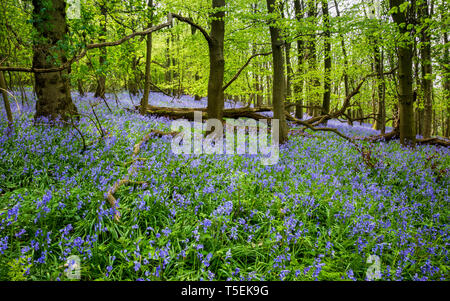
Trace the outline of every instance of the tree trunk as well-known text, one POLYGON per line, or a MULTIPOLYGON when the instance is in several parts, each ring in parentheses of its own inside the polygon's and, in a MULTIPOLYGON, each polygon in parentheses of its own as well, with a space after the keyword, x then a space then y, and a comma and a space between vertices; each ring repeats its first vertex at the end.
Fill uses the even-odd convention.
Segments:
POLYGON ((375 129, 380 130, 383 135, 385 132, 386 121, 385 98, 385 88, 383 72, 383 56, 379 49, 377 44, 375 42, 374 49, 374 61, 375 67, 377 74, 377 83, 378 97, 376 119, 376 124, 375 129))
MULTIPOLYGON (((287 139, 288 130, 285 115, 285 101, 286 93, 284 69, 284 62, 281 37, 280 36, 280 30, 272 24, 269 26, 270 31, 272 48, 273 70, 273 86, 272 90, 273 100, 273 105, 274 119, 279 119, 279 142, 280 144, 284 143, 287 139)), ((271 14, 275 11, 275 4, 276 0, 267 0, 268 13, 271 14)))
MULTIPOLYGON (((340 33, 340 38, 341 46, 343 54, 344 62, 344 69, 343 73, 344 79, 345 97, 349 95, 349 80, 347 72, 348 66, 348 62, 346 49, 345 44, 344 37, 342 33, 340 33)), ((338 5, 337 0, 334 0, 335 7, 336 11, 336 14, 338 18, 340 17, 340 13, 338 5)), ((348 120, 348 125, 353 125, 353 124, 352 120, 348 120)), ((349 108, 348 112, 348 116, 351 117, 351 111, 349 108)), ((338 30, 341 31, 341 29, 338 30)))
POLYGON ((421 20, 422 20, 424 27, 421 33, 421 39, 422 45, 421 49, 422 83, 423 90, 424 108, 423 131, 423 137, 428 139, 431 135, 432 119, 432 90, 433 86, 432 81, 431 45, 430 31, 429 27, 425 22, 425 19, 430 18, 430 15, 427 3, 429 1, 424 1, 420 7, 421 20))
MULTIPOLYGON (((58 43, 63 40, 67 30, 67 25, 65 17, 65 10, 66 4, 64 0, 55 0, 45 1, 33 0, 33 13, 35 21, 33 25, 39 37, 34 43, 33 48, 33 68, 50 68, 59 65, 58 60, 65 64, 67 60, 65 52, 57 47, 58 43)), ((68 115, 78 112, 71 99, 69 75, 69 71, 65 70, 60 72, 40 73, 35 73, 35 85, 37 97, 35 119, 44 116, 54 120, 59 117, 63 119, 67 119, 68 115)))
MULTIPOLYGON (((398 59, 399 67, 398 71, 399 85, 399 113, 400 125, 399 123, 400 141, 403 146, 410 145, 414 146, 416 142, 415 126, 414 121, 413 97, 412 80, 412 59, 413 55, 412 46, 410 41, 403 41, 398 47, 398 59)), ((398 8, 398 10, 392 14, 393 20, 399 27, 400 32, 403 36, 407 36, 409 32, 407 28, 408 23, 407 14, 411 14, 411 10, 410 6, 405 12, 400 12, 399 6, 403 3, 403 0, 390 0, 390 4, 391 10, 394 6, 398 8)))
POLYGON ((10 125, 13 123, 13 119, 12 112, 10 107, 10 103, 9 103, 7 90, 6 83, 3 72, 0 71, 0 87, 2 94, 5 108, 9 125, 10 125))
POLYGON ((129 92, 130 94, 135 96, 137 95, 139 91, 138 84, 138 70, 137 72, 138 64, 138 60, 135 54, 134 54, 132 58, 131 65, 131 69, 132 71, 129 80, 129 92))
MULTIPOLYGON (((307 45, 307 56, 309 72, 312 72, 312 75, 310 75, 307 87, 309 88, 308 97, 310 100, 308 104, 311 107, 307 109, 308 114, 314 117, 319 115, 320 110, 313 108, 320 106, 319 101, 319 97, 317 93, 317 89, 320 85, 319 79, 317 77, 315 73, 317 68, 316 63, 316 46, 315 35, 309 38, 307 45)), ((307 14, 309 19, 315 18, 317 14, 316 7, 316 0, 308 0, 308 9, 307 14)), ((311 25, 314 22, 310 21, 311 25)))
MULTIPOLYGON (((145 74, 144 91, 143 96, 141 100, 141 114, 145 114, 145 108, 147 107, 149 98, 151 82, 151 68, 152 46, 152 33, 149 33, 146 38, 146 57, 145 74)), ((153 12, 153 0, 148 0, 147 5, 147 9, 149 13, 149 22, 147 27, 149 28, 152 26, 153 12)))
POLYGON ((212 0, 212 9, 220 9, 212 15, 213 19, 211 22, 211 27, 209 47, 210 71, 208 86, 208 117, 217 119, 222 121, 223 117, 222 117, 224 105, 224 91, 223 93, 224 67, 225 63, 224 56, 224 43, 225 21, 224 23, 225 12, 222 10, 225 6, 225 0, 212 0))
MULTIPOLYGON (((100 49, 101 53, 99 59, 99 64, 102 71, 98 78, 96 91, 94 97, 98 97, 105 98, 106 75, 104 74, 104 70, 106 61, 107 51, 106 47, 104 47, 100 49)), ((107 27, 106 29, 107 12, 106 3, 103 3, 101 7, 101 13, 104 19, 104 20, 101 21, 102 29, 102 36, 99 40, 100 43, 107 41, 106 40, 107 27)))
MULTIPOLYGON (((303 72, 304 46, 304 42, 300 37, 297 41, 297 50, 298 68, 296 76, 297 76, 296 81, 294 88, 295 92, 296 104, 295 117, 299 119, 303 119, 303 72)), ((303 3, 300 2, 300 0, 294 0, 294 5, 296 18, 298 22, 301 22, 303 17, 303 3)))
POLYGON ((166 49, 166 62, 167 66, 165 74, 165 80, 166 82, 169 86, 167 90, 167 94, 172 95, 173 95, 171 87, 172 87, 173 75, 172 67, 171 62, 172 62, 171 58, 170 45, 170 38, 167 38, 166 41, 167 48, 166 49))
MULTIPOLYGON (((448 63, 450 58, 449 51, 449 47, 445 47, 443 57, 443 68, 444 72, 443 87, 443 94, 444 100, 448 100, 446 102, 446 108, 447 112, 446 123, 445 134, 443 134, 447 137, 450 137, 450 100, 449 102, 450 96, 450 69, 448 63)), ((448 45, 448 33, 444 31, 444 45, 448 45)))
POLYGON ((80 96, 83 97, 85 96, 85 92, 83 88, 83 84, 81 79, 77 79, 77 85, 78 91, 80 96))
POLYGON ((287 101, 290 102, 291 102, 292 98, 291 79, 293 73, 290 55, 291 44, 290 43, 286 43, 285 51, 286 53, 286 78, 286 91, 287 101))
POLYGON ((262 77, 259 75, 256 76, 257 84, 257 94, 256 98, 257 106, 259 107, 263 105, 263 86, 261 82, 262 81, 262 77))
POLYGON ((324 28, 324 90, 322 106, 322 110, 321 114, 326 116, 329 112, 330 107, 331 87, 331 80, 330 76, 331 68, 331 47, 330 40, 331 36, 330 31, 330 22, 329 17, 330 19, 328 8, 328 0, 322 0, 322 8, 324 28))

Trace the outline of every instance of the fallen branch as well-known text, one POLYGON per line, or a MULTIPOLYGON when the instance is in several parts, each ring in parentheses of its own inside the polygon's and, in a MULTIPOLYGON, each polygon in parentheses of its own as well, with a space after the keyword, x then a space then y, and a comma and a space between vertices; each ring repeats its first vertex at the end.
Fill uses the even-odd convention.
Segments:
POLYGON ((437 137, 433 138, 428 138, 420 139, 416 139, 416 143, 420 144, 429 145, 435 145, 447 147, 450 147, 450 141, 448 140, 441 139, 437 137))
MULTIPOLYGON (((138 155, 143 144, 147 142, 152 136, 161 137, 167 135, 175 136, 179 132, 163 132, 159 130, 153 129, 147 134, 137 143, 133 146, 132 158, 131 162, 132 166, 128 170, 127 175, 122 179, 115 182, 112 187, 108 190, 105 197, 109 202, 109 203, 112 208, 116 208, 117 199, 113 196, 118 190, 122 186, 130 183, 135 184, 145 184, 145 182, 133 182, 128 179, 135 170, 135 166, 133 165, 136 161, 140 161, 146 158, 134 158, 138 155)), ((120 220, 120 211, 116 210, 114 218, 117 222, 120 220)), ((125 165, 131 164, 127 162, 125 165)))

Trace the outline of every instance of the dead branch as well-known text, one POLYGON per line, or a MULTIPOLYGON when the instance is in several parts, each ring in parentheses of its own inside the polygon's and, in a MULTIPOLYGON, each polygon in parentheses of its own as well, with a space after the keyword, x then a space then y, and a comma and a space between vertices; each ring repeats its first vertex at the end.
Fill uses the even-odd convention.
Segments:
MULTIPOLYGON (((314 117, 307 120, 304 122, 314 125, 318 125, 323 123, 328 120, 337 118, 344 114, 350 104, 350 100, 357 94, 358 94, 362 86, 368 78, 379 75, 377 74, 379 73, 373 73, 367 75, 363 77, 357 86, 352 92, 347 95, 341 108, 338 110, 330 114, 314 117)), ((394 73, 398 68, 399 67, 395 67, 395 68, 387 72, 383 73, 383 75, 389 75, 394 73)))
MULTIPOLYGON (((153 129, 148 133, 139 142, 134 145, 132 155, 131 154, 132 159, 131 162, 132 166, 129 168, 127 174, 123 179, 116 181, 106 194, 105 198, 109 201, 109 203, 112 208, 116 208, 117 199, 113 196, 118 190, 121 186, 126 185, 130 183, 134 184, 138 183, 139 184, 145 184, 145 182, 133 182, 129 180, 129 178, 136 168, 133 164, 137 161, 141 161, 146 158, 134 158, 138 155, 143 144, 147 142, 152 136, 161 137, 167 135, 175 136, 179 132, 163 132, 159 130, 153 129)), ((117 223, 120 219, 120 213, 117 209, 114 218, 117 223)), ((127 162, 125 166, 131 163, 127 162)))
POLYGON ((233 77, 226 85, 222 87, 222 91, 226 90, 239 76, 242 71, 248 66, 252 59, 258 56, 266 56, 272 54, 272 52, 269 52, 265 53, 260 53, 254 54, 248 58, 248 59, 245 64, 241 67, 233 77))

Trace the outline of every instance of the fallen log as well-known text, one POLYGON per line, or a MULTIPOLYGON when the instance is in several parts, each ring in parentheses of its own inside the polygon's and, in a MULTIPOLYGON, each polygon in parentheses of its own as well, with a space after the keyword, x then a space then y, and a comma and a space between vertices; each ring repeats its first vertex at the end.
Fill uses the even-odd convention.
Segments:
POLYGON ((450 141, 448 140, 441 139, 437 137, 433 138, 430 138, 418 139, 415 141, 419 144, 430 145, 436 145, 446 147, 450 147, 450 141))
MULTIPOLYGON (((194 120, 194 112, 202 112, 202 119, 208 119, 206 108, 177 108, 169 107, 147 106, 146 113, 150 115, 155 115, 169 118, 174 119, 186 119, 192 121, 194 120)), ((272 107, 264 106, 266 107, 250 108, 248 107, 240 108, 223 109, 223 118, 250 118, 258 120, 263 119, 269 119, 271 118, 257 113, 271 111, 272 107)), ((136 110, 140 107, 136 106, 136 110)))
MULTIPOLYGON (((161 116, 173 119, 185 119, 193 121, 195 112, 201 112, 203 120, 208 118, 206 108, 181 108, 149 106, 147 108, 147 114, 161 116)), ((269 106, 260 106, 262 107, 253 108, 247 107, 239 108, 223 109, 223 118, 251 118, 257 120, 268 120, 272 119, 258 113, 262 112, 267 112, 273 109, 269 106)), ((333 117, 340 115, 340 114, 327 115, 316 117, 303 121, 292 116, 286 110, 285 115, 287 120, 297 124, 301 125, 314 131, 324 131, 333 132, 345 139, 350 141, 349 137, 344 135, 333 128, 318 128, 317 126, 333 117)), ((399 139, 399 129, 397 128, 388 133, 374 136, 364 137, 354 137, 350 140, 363 140, 374 142, 378 142, 382 141, 387 142, 395 139, 399 139)), ((449 147, 450 143, 449 141, 438 137, 434 138, 420 139, 415 140, 417 144, 434 145, 449 147)), ((135 109, 139 109, 138 105, 135 109)))

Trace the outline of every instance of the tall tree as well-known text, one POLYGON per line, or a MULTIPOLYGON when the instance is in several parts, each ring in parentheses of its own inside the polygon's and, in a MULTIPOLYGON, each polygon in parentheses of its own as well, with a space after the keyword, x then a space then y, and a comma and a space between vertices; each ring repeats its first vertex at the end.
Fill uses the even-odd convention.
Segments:
MULTIPOLYGON (((306 49, 307 49, 308 70, 311 74, 309 78, 307 86, 309 91, 308 92, 308 96, 310 100, 308 106, 308 110, 309 115, 313 116, 317 116, 320 111, 316 109, 319 105, 318 101, 317 88, 320 84, 318 77, 317 79, 316 71, 317 67, 316 62, 317 58, 316 49, 316 37, 315 33, 308 38, 306 49)), ((317 14, 317 5, 316 0, 307 0, 307 16, 309 20, 311 27, 315 23, 317 14)))
MULTIPOLYGON (((107 54, 107 50, 105 46, 100 49, 99 65, 100 65, 101 72, 97 80, 97 86, 96 91, 94 96, 103 98, 105 97, 106 83, 106 76, 104 70, 107 54)), ((106 41, 107 27, 107 11, 106 2, 102 2, 100 8, 101 13, 102 17, 100 20, 101 26, 101 31, 99 41, 101 43, 106 41)))
POLYGON ((225 66, 224 51, 225 19, 225 0, 212 0, 211 27, 209 35, 204 28, 195 23, 189 18, 183 17, 177 14, 173 14, 174 17, 195 27, 202 33, 208 44, 209 54, 209 75, 207 96, 208 96, 207 112, 208 118, 223 120, 224 96, 224 91, 223 86, 225 66))
POLYGON ((224 54, 225 15, 225 0, 212 0, 212 6, 213 12, 212 16, 210 38, 208 42, 209 49, 210 71, 208 85, 208 106, 207 110, 208 118, 214 118, 219 120, 223 120, 224 96, 223 87, 225 63, 224 54))
MULTIPOLYGON (((143 96, 141 100, 141 104, 140 108, 141 114, 145 114, 145 111, 148 104, 149 95, 150 91, 151 79, 151 71, 152 49, 152 33, 149 33, 146 37, 146 57, 145 74, 144 91, 143 96)), ((153 0, 148 0, 147 5, 148 15, 149 21, 147 26, 148 28, 152 27, 153 9, 153 0)))
MULTIPOLYGON (((348 96, 350 92, 349 87, 349 79, 347 71, 348 67, 348 62, 347 53, 345 45, 344 37, 341 31, 343 29, 339 28, 340 36, 341 47, 343 55, 344 63, 344 68, 343 72, 344 82, 345 96, 348 96)), ((340 16, 340 11, 339 9, 337 0, 334 0, 335 7, 336 11, 336 14, 339 19, 340 16)), ((352 112, 350 108, 347 113, 350 118, 352 112)), ((350 119, 348 120, 349 124, 352 124, 352 121, 350 119)))
POLYGON ((7 116, 8 122, 11 125, 13 122, 13 118, 8 97, 6 82, 2 71, 0 71, 0 90, 1 90, 5 108, 7 116))
POLYGON ((330 18, 328 8, 328 0, 322 0, 322 9, 324 29, 324 90, 322 106, 322 110, 321 114, 326 116, 329 112, 330 107, 331 85, 331 80, 330 76, 331 70, 331 45, 330 38, 331 40, 330 25, 330 18))
POLYGON ((424 103, 423 135, 425 139, 431 136, 433 105, 432 107, 432 90, 433 86, 432 79, 431 46, 431 37, 429 25, 431 20, 430 15, 428 1, 427 0, 423 0, 419 6, 420 20, 422 24, 421 37, 421 62, 422 84, 424 103))
MULTIPOLYGON (((303 83, 304 85, 303 76, 304 46, 304 40, 300 37, 297 41, 297 54, 298 66, 296 76, 295 86, 294 86, 296 101, 296 109, 295 116, 300 119, 303 118, 303 83)), ((300 2, 300 0, 294 0, 294 6, 296 18, 298 22, 301 22, 303 18, 303 2, 300 2)))
MULTIPOLYGON (((281 39, 280 32, 272 18, 269 26, 271 39, 273 68, 273 78, 272 93, 274 118, 279 120, 279 143, 281 144, 287 140, 288 131, 285 114, 285 109, 286 86, 284 70, 283 43, 281 39)), ((267 0, 268 13, 272 16, 276 13, 276 0, 267 0)), ((278 14, 280 11, 278 7, 278 14)))
POLYGON ((398 70, 399 90, 398 94, 399 100, 399 123, 400 141, 402 145, 415 145, 416 141, 415 123, 414 119, 413 88, 412 66, 413 48, 411 40, 411 26, 413 26, 414 14, 415 14, 413 5, 415 5, 415 1, 405 2, 402 0, 390 0, 390 6, 393 20, 398 26, 399 31, 401 35, 397 51, 398 61, 399 66, 398 70))
POLYGON ((380 42, 379 32, 380 28, 380 22, 381 22, 379 13, 377 11, 374 1, 372 0, 370 4, 369 11, 369 15, 373 20, 373 30, 375 31, 370 33, 369 39, 372 45, 374 56, 374 68, 377 75, 376 82, 376 92, 377 96, 376 107, 376 116, 374 126, 375 130, 380 130, 382 134, 385 134, 386 124, 385 93, 384 73, 383 54, 383 48, 379 46, 380 42))
MULTIPOLYGON (((66 14, 65 12, 66 4, 64 0, 51 0, 47 1, 33 0, 33 26, 37 34, 33 47, 33 68, 42 69, 54 67, 67 61, 66 54, 63 48, 58 46, 63 43, 67 32, 66 14)), ((57 72, 39 73, 35 73, 35 84, 37 97, 35 118, 44 116, 54 120, 59 117, 67 119, 69 114, 78 112, 72 101, 70 90, 69 71, 66 69, 57 72)))
POLYGON ((445 105, 447 112, 446 122, 446 126, 444 134, 444 136, 449 137, 450 137, 450 100, 449 102, 450 96, 450 66, 448 63, 450 58, 449 51, 449 46, 448 32, 444 32, 444 42, 443 65, 444 78, 443 81, 443 99, 446 100, 446 105, 445 105))

